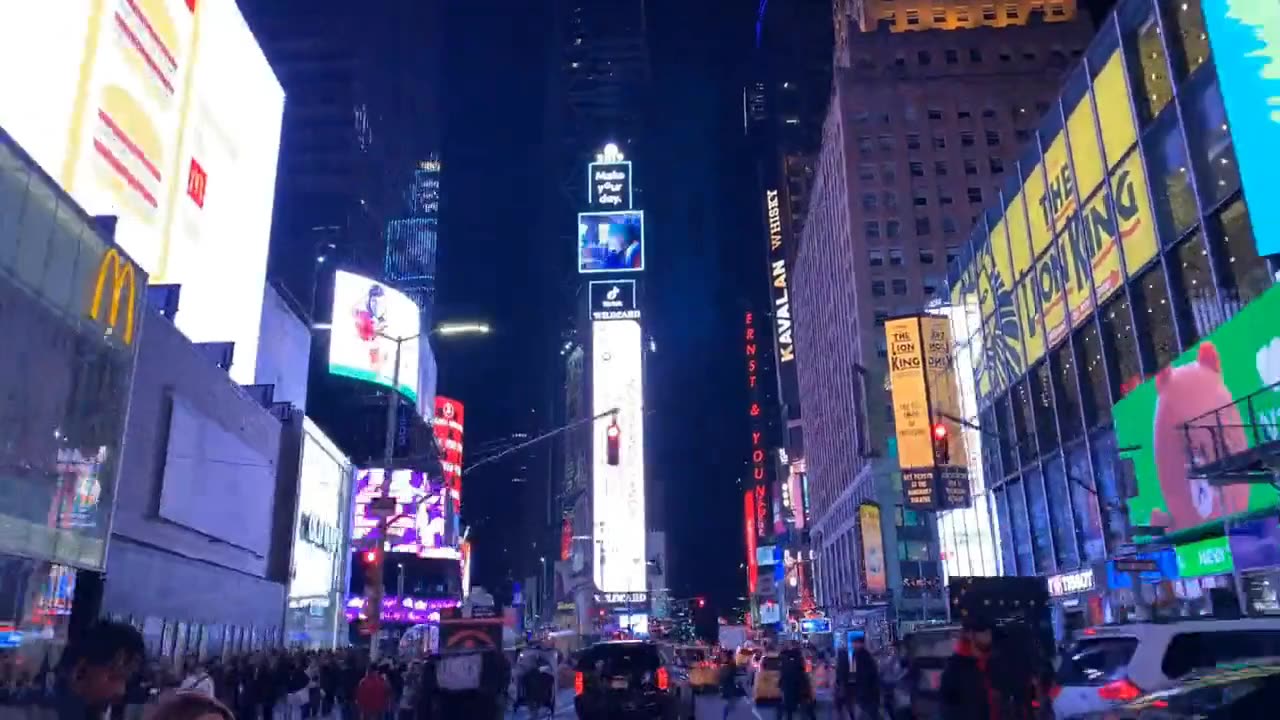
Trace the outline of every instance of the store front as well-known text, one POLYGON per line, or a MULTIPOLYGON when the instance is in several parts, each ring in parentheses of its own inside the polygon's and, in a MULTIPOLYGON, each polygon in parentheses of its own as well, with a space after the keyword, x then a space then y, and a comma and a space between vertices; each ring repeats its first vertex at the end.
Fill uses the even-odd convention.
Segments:
POLYGON ((304 422, 302 456, 299 475, 298 509, 296 514, 285 632, 286 643, 291 646, 313 648, 333 648, 345 643, 348 635, 347 622, 343 607, 347 577, 348 547, 350 543, 350 518, 353 469, 347 459, 328 437, 307 417, 304 422))
POLYGON ((1174 552, 1169 548, 1111 560, 1104 564, 1105 572, 1100 579, 1105 581, 1102 596, 1102 622, 1107 623, 1148 620, 1154 617, 1176 617, 1182 612, 1177 608, 1174 587, 1178 577, 1178 569, 1174 552))
POLYGON ((70 634, 96 617, 134 367, 139 318, 146 297, 146 275, 102 233, 112 224, 92 219, 48 178, 7 134, 0 130, 0 332, 9 341, 0 357, 0 655, 0 671, 11 662, 33 666, 56 661, 70 634))
POLYGON ((1074 633, 1087 627, 1101 623, 1103 615, 1101 587, 1096 579, 1095 568, 1086 568, 1081 570, 1049 576, 1048 586, 1053 612, 1053 623, 1055 636, 1060 642, 1071 637, 1074 633))
POLYGON ((1246 522, 1232 528, 1230 540, 1233 561, 1240 570, 1248 612, 1256 614, 1280 614, 1280 519, 1271 517, 1246 522))

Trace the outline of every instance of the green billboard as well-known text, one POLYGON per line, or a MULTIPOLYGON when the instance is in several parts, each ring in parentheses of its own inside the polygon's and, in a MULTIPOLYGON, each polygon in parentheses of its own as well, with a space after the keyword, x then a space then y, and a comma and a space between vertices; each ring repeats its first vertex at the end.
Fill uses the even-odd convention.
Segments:
POLYGON ((1231 573, 1234 568, 1233 557, 1227 537, 1216 537, 1176 547, 1175 554, 1180 578, 1191 578, 1231 573))
POLYGON ((1259 390, 1280 383, 1280 285, 1276 285, 1244 308, 1241 312, 1116 403, 1113 414, 1118 447, 1132 449, 1125 455, 1133 460, 1138 495, 1129 504, 1131 523, 1163 527, 1170 531, 1193 527, 1232 513, 1265 508, 1280 503, 1280 495, 1271 485, 1233 485, 1219 490, 1203 480, 1188 477, 1187 462, 1194 458, 1199 465, 1280 437, 1280 389, 1256 394, 1259 390))

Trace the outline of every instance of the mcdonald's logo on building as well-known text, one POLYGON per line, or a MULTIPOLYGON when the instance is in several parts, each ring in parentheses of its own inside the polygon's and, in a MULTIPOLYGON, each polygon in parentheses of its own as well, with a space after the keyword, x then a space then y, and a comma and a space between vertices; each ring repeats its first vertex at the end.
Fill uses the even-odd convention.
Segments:
POLYGON ((106 325, 109 333, 114 333, 119 323, 122 296, 125 301, 124 329, 121 338, 124 345, 130 345, 133 341, 136 294, 136 275, 133 263, 114 248, 109 248, 100 262, 89 312, 89 317, 106 325), (109 313, 102 319, 103 295, 108 275, 111 276, 109 313))

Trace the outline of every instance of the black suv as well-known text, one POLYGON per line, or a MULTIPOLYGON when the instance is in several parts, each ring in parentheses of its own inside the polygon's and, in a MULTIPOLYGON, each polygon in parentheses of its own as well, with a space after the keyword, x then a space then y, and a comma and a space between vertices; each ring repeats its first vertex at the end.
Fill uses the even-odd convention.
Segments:
POLYGON ((664 663, 656 643, 641 641, 618 641, 597 644, 580 653, 574 680, 576 713, 580 720, 627 720, 638 719, 675 720, 680 717, 679 700, 671 670, 664 663))

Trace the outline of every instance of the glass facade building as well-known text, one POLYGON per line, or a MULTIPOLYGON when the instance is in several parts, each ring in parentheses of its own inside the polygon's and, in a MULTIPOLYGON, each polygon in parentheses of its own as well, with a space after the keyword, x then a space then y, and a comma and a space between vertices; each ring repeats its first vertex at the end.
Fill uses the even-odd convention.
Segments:
MULTIPOLYGON (((956 341, 962 389, 968 387, 977 483, 974 512, 942 514, 939 527, 949 574, 965 574, 957 558, 982 558, 994 544, 999 574, 1051 576, 1091 568, 1131 540, 1130 525, 1159 524, 1159 514, 1127 497, 1128 462, 1132 459, 1142 494, 1142 454, 1151 454, 1153 400, 1137 412, 1126 410, 1125 397, 1152 392, 1170 367, 1180 367, 1231 321, 1272 288, 1275 264, 1259 254, 1200 1, 1124 0, 1106 21, 1016 162, 1008 165, 999 204, 986 210, 948 273, 948 293, 936 306, 948 308, 956 341), (1145 426, 1148 441, 1135 444, 1127 430, 1145 426)), ((1255 204, 1266 196, 1248 187, 1255 204)))
POLYGON ((0 357, 0 667, 12 662, 56 662, 74 612, 97 613, 97 607, 76 607, 77 584, 101 579, 108 539, 147 281, 146 275, 106 237, 104 225, 85 213, 0 129, 0 331, 6 339, 0 357))

